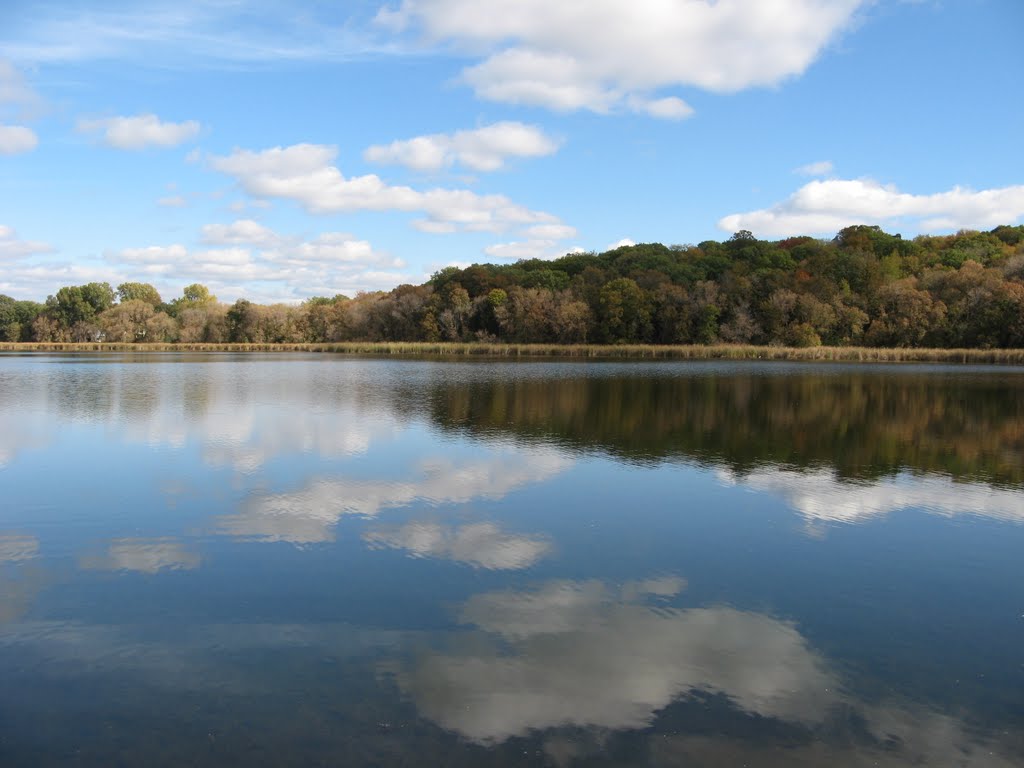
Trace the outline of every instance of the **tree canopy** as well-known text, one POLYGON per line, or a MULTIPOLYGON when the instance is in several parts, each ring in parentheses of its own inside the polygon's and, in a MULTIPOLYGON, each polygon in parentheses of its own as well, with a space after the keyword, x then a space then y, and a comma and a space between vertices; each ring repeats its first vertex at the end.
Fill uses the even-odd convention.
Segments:
POLYGON ((731 343, 798 346, 831 345, 966 347, 1024 347, 1024 226, 1000 226, 988 232, 966 231, 944 236, 924 235, 908 240, 871 225, 845 227, 831 241, 799 236, 776 241, 761 240, 744 230, 725 240, 690 245, 636 244, 598 253, 572 253, 553 260, 528 259, 512 263, 445 267, 422 285, 402 285, 386 292, 314 297, 300 305, 260 305, 244 298, 225 306, 202 283, 185 286, 181 296, 164 305, 156 288, 146 283, 124 282, 114 291, 106 282, 64 287, 42 304, 0 296, 0 335, 9 340, 33 341, 115 339, 195 342, 472 341, 698 344, 731 343))

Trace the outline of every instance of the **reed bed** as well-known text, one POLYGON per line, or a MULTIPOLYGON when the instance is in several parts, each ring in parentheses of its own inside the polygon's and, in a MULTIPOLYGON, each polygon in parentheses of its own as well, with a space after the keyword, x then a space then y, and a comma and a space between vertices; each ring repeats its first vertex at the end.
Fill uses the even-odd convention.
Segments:
POLYGON ((1 352, 266 352, 301 352, 359 355, 453 357, 626 359, 693 360, 739 360, 949 363, 1024 365, 1024 349, 949 349, 915 348, 815 347, 800 348, 745 345, 593 345, 401 342, 346 342, 324 343, 166 343, 72 342, 18 343, 0 342, 1 352))

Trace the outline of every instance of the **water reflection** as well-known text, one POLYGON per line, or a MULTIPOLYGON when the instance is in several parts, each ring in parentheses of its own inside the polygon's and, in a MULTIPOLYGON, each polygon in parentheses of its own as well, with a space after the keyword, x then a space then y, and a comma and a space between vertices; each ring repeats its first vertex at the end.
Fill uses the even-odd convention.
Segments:
POLYGON ((1018 369, 971 370, 810 365, 698 364, 619 366, 523 376, 479 375, 467 381, 435 383, 429 391, 430 415, 441 428, 484 438, 500 435, 587 451, 600 451, 631 461, 654 462, 677 459, 724 465, 738 473, 774 464, 800 470, 831 466, 843 478, 875 479, 904 469, 922 473, 936 472, 959 478, 1019 486, 1024 480, 1024 373, 1018 369))
POLYGON ((190 570, 199 567, 201 559, 198 554, 188 551, 182 542, 170 537, 150 539, 123 538, 112 541, 104 554, 96 556, 86 556, 81 559, 81 566, 86 569, 105 570, 126 570, 150 574, 154 574, 164 570, 190 570))
POLYGON ((30 560, 38 556, 39 552, 39 543, 35 536, 12 534, 0 534, 0 563, 8 562, 12 563, 30 560))
POLYGON ((949 478, 933 476, 916 476, 903 473, 891 478, 883 478, 871 483, 841 481, 828 469, 800 472, 777 468, 739 474, 724 469, 717 475, 723 484, 739 486, 760 493, 779 497, 808 520, 838 523, 858 523, 902 509, 917 509, 944 516, 974 515, 1007 522, 1024 523, 1024 492, 974 483, 957 482, 949 478))
POLYGON ((468 503, 475 500, 498 500, 524 486, 543 482, 567 470, 573 464, 572 460, 552 451, 540 450, 530 452, 503 450, 479 460, 457 465, 443 458, 421 461, 413 478, 396 481, 367 481, 354 478, 314 479, 298 491, 254 495, 244 502, 239 513, 218 517, 214 526, 219 533, 248 539, 308 544, 334 540, 334 525, 345 515, 375 517, 381 510, 404 507, 416 502, 433 506, 468 503))
POLYGON ((516 570, 529 568, 552 551, 552 544, 544 538, 512 534, 504 531, 494 523, 483 522, 454 527, 432 522, 412 522, 398 527, 373 529, 365 533, 362 538, 373 548, 389 548, 405 550, 413 557, 433 557, 493 570, 516 570))
POLYGON ((448 363, 299 357, 0 358, 0 460, 5 491, 0 530, 0 764, 109 765, 114 755, 134 764, 265 764, 505 764, 1011 765, 1024 751, 1014 737, 1023 691, 1020 538, 1024 533, 1024 375, 1022 371, 822 366, 448 363), (807 524, 875 522, 812 540, 793 521, 807 524))
POLYGON ((118 428, 126 441, 179 449, 196 440, 203 448, 204 460, 212 466, 229 466, 240 472, 253 473, 277 457, 304 453, 335 459, 364 453, 372 440, 391 436, 400 426, 397 411, 386 407, 378 389, 365 379, 361 369, 321 370, 301 366, 301 375, 292 376, 267 359, 265 371, 250 359, 248 365, 226 355, 101 358, 36 358, 21 362, 20 376, 9 376, 10 398, 19 408, 11 412, 8 430, 0 432, 0 468, 14 457, 14 451, 49 440, 48 421, 56 416, 66 425, 101 424, 118 428))
POLYGON ((0 625, 16 620, 28 610, 37 595, 50 581, 49 574, 35 563, 40 554, 39 540, 35 536, 13 533, 0 533, 0 625))
MULTIPOLYGON (((0 473, 13 462, 20 452, 43 449, 50 441, 51 436, 49 420, 40 414, 14 411, 6 408, 3 411, 3 423, 0 432, 0 473)), ((19 402, 13 397, 11 402, 19 402)))
MULTIPOLYGON (((478 742, 500 741, 538 729, 568 726, 595 726, 612 729, 641 728, 651 724, 657 712, 685 693, 704 692, 725 694, 745 711, 800 722, 814 722, 833 697, 836 681, 793 626, 763 615, 719 607, 682 610, 648 605, 637 584, 617 591, 598 581, 554 581, 529 592, 492 592, 470 598, 459 611, 460 621, 496 636, 502 643, 479 638, 469 648, 424 656, 400 681, 425 716, 478 742)), ((659 597, 668 591, 659 584, 659 597)))
POLYGON ((628 755, 650 754, 653 765, 673 765, 686 756, 719 765, 744 756, 751 764, 922 765, 1007 766, 1015 763, 998 746, 979 740, 962 720, 908 702, 859 700, 845 691, 840 677, 791 623, 765 614, 721 606, 678 608, 661 602, 685 588, 683 579, 664 577, 614 587, 600 581, 551 581, 531 590, 487 593, 471 597, 458 610, 459 621, 478 630, 449 638, 446 650, 424 652, 412 665, 398 670, 396 679, 424 716, 474 742, 493 746, 514 738, 541 738, 549 761, 562 765, 610 754, 615 732, 635 732, 628 755), (715 730, 738 728, 725 737, 707 736, 701 730, 711 711, 715 730), (769 733, 786 748, 758 743, 769 733))

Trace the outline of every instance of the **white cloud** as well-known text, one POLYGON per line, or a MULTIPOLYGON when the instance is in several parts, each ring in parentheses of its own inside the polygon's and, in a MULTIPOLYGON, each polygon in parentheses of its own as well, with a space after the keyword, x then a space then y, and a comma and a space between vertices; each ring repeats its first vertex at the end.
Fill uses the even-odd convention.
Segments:
POLYGON ((295 302, 313 295, 353 295, 357 292, 388 289, 409 280, 409 276, 399 271, 406 267, 402 260, 374 249, 370 243, 343 232, 325 232, 308 239, 281 234, 254 220, 242 219, 228 224, 209 224, 201 229, 201 238, 204 244, 221 247, 191 249, 181 244, 129 248, 105 254, 109 263, 134 271, 139 278, 166 282, 171 276, 188 275, 188 281, 204 283, 223 300, 230 301, 240 297, 267 302, 295 302))
MULTIPOLYGON (((722 693, 745 712, 807 724, 821 722, 829 705, 838 702, 835 677, 792 625, 763 615, 722 607, 680 610, 647 604, 642 581, 615 592, 599 581, 554 581, 528 592, 496 592, 474 596, 461 607, 459 620, 500 638, 500 642, 476 641, 449 653, 424 654, 410 671, 397 678, 423 715, 473 741, 491 743, 553 727, 643 728, 652 722, 656 713, 679 697, 698 692, 722 693)), ((681 579, 652 581, 656 597, 669 597, 683 587, 681 579)))
POLYGON ((1024 216, 1024 185, 977 191, 959 187, 941 193, 918 195, 901 192, 893 185, 883 185, 872 180, 836 180, 812 180, 784 201, 769 208, 725 216, 718 223, 719 228, 728 232, 747 230, 761 236, 779 236, 834 233, 850 225, 865 224, 889 225, 901 223, 916 231, 971 229, 989 229, 1001 224, 1013 224, 1024 216))
POLYGON ((606 246, 605 251, 613 250, 623 247, 628 247, 635 246, 636 242, 629 238, 623 238, 619 240, 606 246))
POLYGON ((454 223, 445 221, 421 220, 416 220, 412 222, 412 227, 424 233, 433 234, 450 234, 458 231, 457 227, 454 223))
POLYGON ((692 110, 680 98, 652 96, 664 88, 694 87, 717 92, 733 92, 756 86, 771 86, 803 73, 844 26, 865 0, 719 0, 715 2, 667 2, 663 0, 564 0, 555 4, 542 0, 497 0, 484 4, 468 0, 404 0, 397 10, 382 10, 377 19, 385 28, 423 33, 428 40, 453 42, 472 55, 482 51, 487 58, 463 72, 463 79, 484 99, 542 106, 561 111, 585 109, 603 113, 623 108, 673 120, 688 116, 692 110))
POLYGON ((478 499, 499 500, 520 487, 542 482, 568 469, 573 461, 553 452, 534 451, 530 453, 506 452, 460 466, 441 461, 424 461, 418 477, 404 481, 333 480, 327 479, 315 480, 299 491, 255 496, 248 501, 239 513, 217 517, 217 530, 225 534, 263 541, 284 541, 303 544, 333 540, 333 527, 345 515, 374 517, 383 510, 418 504, 437 506, 448 504, 464 504, 478 499))
POLYGON ((403 549, 418 558, 428 557, 445 559, 491 570, 514 570, 528 568, 548 554, 552 548, 549 542, 538 537, 506 533, 493 523, 483 522, 454 527, 430 522, 411 522, 397 528, 372 530, 363 535, 363 539, 373 547, 403 549))
POLYGON ((123 273, 107 267, 75 263, 57 263, 49 262, 44 264, 22 263, 14 262, 4 266, 0 274, 0 293, 38 300, 50 293, 54 293, 57 287, 68 285, 78 285, 91 282, 110 282, 113 286, 125 278, 123 273))
POLYGON ((385 258, 375 254, 370 243, 364 240, 357 240, 347 233, 324 233, 312 240, 295 244, 288 248, 283 249, 280 253, 294 261, 306 263, 321 263, 326 262, 367 264, 376 262, 395 267, 405 266, 401 260, 385 258))
POLYGON ((578 234, 576 228, 569 225, 561 224, 542 224, 532 226, 525 229, 524 232, 527 236, 534 239, 557 240, 573 238, 578 234))
POLYGON ((35 133, 27 127, 15 125, 0 125, 0 155, 11 155, 25 153, 35 149, 38 144, 38 139, 35 133))
POLYGON ((718 475, 720 482, 778 496, 807 520, 839 523, 858 523, 904 509, 918 509, 943 516, 972 515, 1008 522, 1024 524, 1024 496, 1020 492, 976 483, 957 482, 945 477, 922 477, 906 474, 869 483, 840 482, 832 472, 826 470, 802 472, 780 469, 772 469, 740 475, 721 470, 718 475))
POLYGON ((82 119, 78 121, 78 131, 85 133, 101 133, 104 143, 111 147, 124 150, 140 150, 149 147, 174 147, 198 136, 201 126, 197 121, 191 120, 179 123, 161 121, 154 113, 135 116, 119 116, 101 119, 82 119))
POLYGON ((445 232, 460 230, 473 231, 502 231, 510 226, 558 222, 557 216, 530 210, 501 195, 479 195, 468 190, 435 189, 419 191, 407 186, 391 186, 374 174, 346 178, 333 163, 338 152, 334 146, 299 144, 288 147, 277 147, 261 151, 237 150, 228 156, 211 158, 212 167, 235 178, 246 192, 259 198, 282 198, 295 200, 312 213, 338 213, 368 210, 418 212, 426 213, 427 220, 413 224, 426 231, 445 232))
POLYGON ((677 97, 668 97, 656 99, 651 99, 632 97, 627 102, 633 111, 647 114, 652 117, 670 120, 680 120, 688 118, 694 114, 693 107, 677 97))
MULTIPOLYGON (((53 294, 59 286, 79 286, 86 283, 108 283, 115 286, 127 279, 124 272, 109 266, 81 263, 74 263, 19 261, 15 259, 5 264, 0 273, 0 292, 7 295, 39 301, 48 294, 53 294)), ((0 253, 3 250, 0 242, 0 253)), ((44 253, 40 250, 34 253, 44 253)))
POLYGON ((793 172, 798 175, 811 176, 824 176, 829 174, 833 171, 834 167, 832 162, 827 160, 814 162, 796 168, 793 172))
POLYGON ((53 248, 48 244, 40 241, 28 241, 20 239, 14 229, 8 226, 0 225, 0 260, 9 259, 19 259, 26 256, 51 252, 53 248))
POLYGON ((241 219, 227 225, 223 224, 210 224, 202 227, 201 237, 203 242, 211 244, 242 244, 263 245, 275 243, 279 238, 271 229, 251 219, 241 219))
POLYGON ((188 249, 183 245, 177 244, 166 246, 150 246, 138 248, 127 248, 122 250, 113 258, 118 261, 163 264, 176 267, 188 257, 188 249))
POLYGON ((164 570, 190 570, 199 567, 201 560, 199 555, 186 550, 180 541, 169 537, 152 539, 128 538, 116 539, 111 542, 105 554, 97 557, 83 557, 81 563, 84 568, 98 570, 127 570, 150 574, 154 574, 164 570))
POLYGON ((515 260, 541 258, 549 257, 551 249, 556 245, 554 240, 528 240, 526 241, 516 241, 489 245, 484 248, 484 253, 494 258, 515 260))
POLYGON ((457 131, 453 134, 434 134, 370 147, 363 154, 368 162, 399 164, 418 171, 435 171, 458 164, 476 171, 494 171, 501 168, 507 158, 548 156, 557 151, 559 145, 538 127, 515 122, 500 122, 472 130, 457 131))

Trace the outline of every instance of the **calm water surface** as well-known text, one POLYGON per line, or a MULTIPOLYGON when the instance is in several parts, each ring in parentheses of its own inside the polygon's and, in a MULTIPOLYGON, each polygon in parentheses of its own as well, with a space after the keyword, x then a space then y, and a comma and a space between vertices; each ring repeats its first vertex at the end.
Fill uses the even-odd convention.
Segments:
POLYGON ((0 766, 325 766, 1024 765, 1024 369, 707 363, 446 362, 325 356, 160 355, 0 356, 0 766))

